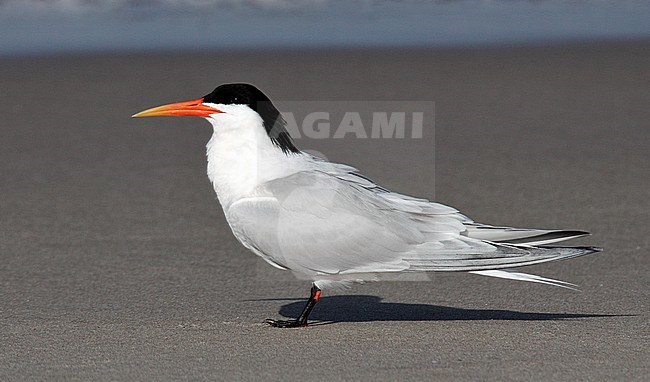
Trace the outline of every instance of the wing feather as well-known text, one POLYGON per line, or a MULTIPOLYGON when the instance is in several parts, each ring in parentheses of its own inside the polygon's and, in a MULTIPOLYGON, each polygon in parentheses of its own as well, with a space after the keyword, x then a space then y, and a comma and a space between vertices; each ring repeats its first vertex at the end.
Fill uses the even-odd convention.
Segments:
MULTIPOLYGON (((353 275, 357 280, 359 274, 375 274, 384 272, 471 271, 497 277, 506 277, 529 281, 538 276, 517 277, 501 272, 482 272, 550 261, 578 256, 600 250, 592 247, 540 247, 534 246, 585 235, 582 231, 537 230, 487 226, 475 223, 452 207, 391 192, 358 174, 351 167, 326 163, 318 170, 303 171, 264 183, 257 188, 251 197, 237 200, 225 212, 234 234, 245 246, 275 266, 292 270, 315 280, 327 280, 328 276, 353 275)), ((538 277, 537 282, 550 281, 538 277)))
POLYGON ((441 207, 428 214, 425 208, 419 208, 414 212, 414 206, 424 203, 416 199, 405 199, 404 204, 394 194, 386 198, 383 191, 377 192, 363 183, 348 182, 326 173, 309 171, 298 173, 288 177, 267 182, 256 191, 256 197, 243 199, 233 203, 226 214, 235 234, 242 242, 271 258, 274 263, 300 272, 323 274, 336 274, 342 272, 354 272, 359 269, 373 269, 377 272, 404 271, 411 267, 406 258, 447 255, 462 253, 486 253, 496 250, 493 245, 460 235, 466 230, 456 209, 448 208, 446 215, 441 207))

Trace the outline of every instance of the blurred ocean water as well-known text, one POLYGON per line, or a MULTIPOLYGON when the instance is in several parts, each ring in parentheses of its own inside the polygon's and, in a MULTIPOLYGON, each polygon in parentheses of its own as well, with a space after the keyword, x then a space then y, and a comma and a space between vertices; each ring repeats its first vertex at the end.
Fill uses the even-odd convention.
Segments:
POLYGON ((633 39, 650 38, 650 0, 595 0, 591 1, 529 0, 368 0, 360 1, 324 0, 78 0, 0 0, 0 55, 15 55, 70 52, 240 48, 402 46, 452 46, 562 42, 608 39, 633 39))

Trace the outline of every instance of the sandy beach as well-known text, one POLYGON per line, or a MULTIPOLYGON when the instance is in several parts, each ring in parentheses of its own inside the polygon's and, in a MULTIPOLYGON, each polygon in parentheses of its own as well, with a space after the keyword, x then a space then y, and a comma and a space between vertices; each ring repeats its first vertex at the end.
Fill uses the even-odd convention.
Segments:
POLYGON ((650 375, 649 269, 650 41, 519 47, 448 49, 237 51, 0 58, 0 327, 0 376, 1 380, 290 380, 642 381, 650 375), (323 153, 330 160, 350 164, 389 189, 450 204, 477 221, 512 226, 590 230, 592 236, 571 243, 604 247, 605 252, 572 260, 529 267, 525 271, 578 284, 581 291, 463 274, 434 274, 432 282, 393 282, 358 285, 347 291, 326 293, 312 315, 314 324, 307 329, 281 330, 263 324, 264 318, 298 315, 310 284, 271 267, 242 247, 232 235, 205 174, 205 145, 212 131, 206 122, 196 119, 130 119, 131 114, 155 105, 196 98, 225 82, 253 82, 273 99, 299 102, 329 101, 344 108, 347 101, 392 102, 424 101, 435 105, 435 114, 421 139, 298 139, 296 145, 323 153))

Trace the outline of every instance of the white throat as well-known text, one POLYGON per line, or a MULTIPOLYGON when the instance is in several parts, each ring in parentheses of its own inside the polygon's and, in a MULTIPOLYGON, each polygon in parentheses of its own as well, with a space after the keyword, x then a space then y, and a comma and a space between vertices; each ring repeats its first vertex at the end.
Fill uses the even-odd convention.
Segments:
POLYGON ((224 113, 214 114, 207 119, 213 126, 213 134, 207 145, 207 174, 223 208, 227 210, 231 204, 240 199, 256 195, 256 187, 263 183, 278 178, 290 175, 303 169, 306 157, 299 153, 285 153, 271 141, 264 127, 262 118, 247 106, 243 105, 219 105, 214 106, 224 113))

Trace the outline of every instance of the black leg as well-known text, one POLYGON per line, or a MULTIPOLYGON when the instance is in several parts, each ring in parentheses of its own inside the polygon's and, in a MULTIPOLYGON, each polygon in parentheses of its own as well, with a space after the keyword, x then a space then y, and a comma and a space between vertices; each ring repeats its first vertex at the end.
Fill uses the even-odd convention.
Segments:
POLYGON ((306 305, 298 318, 294 320, 282 320, 266 319, 266 323, 270 324, 271 326, 285 328, 302 327, 306 327, 309 314, 310 314, 316 303, 319 299, 321 294, 321 290, 314 284, 312 284, 311 293, 306 305))

